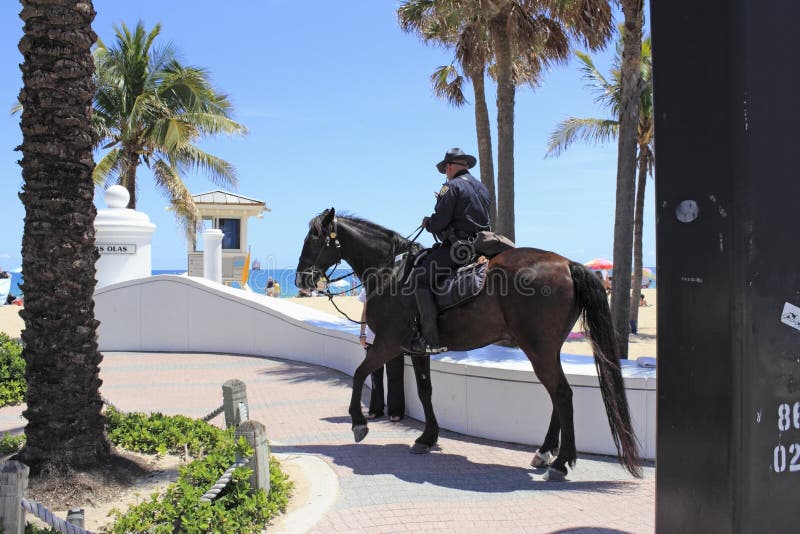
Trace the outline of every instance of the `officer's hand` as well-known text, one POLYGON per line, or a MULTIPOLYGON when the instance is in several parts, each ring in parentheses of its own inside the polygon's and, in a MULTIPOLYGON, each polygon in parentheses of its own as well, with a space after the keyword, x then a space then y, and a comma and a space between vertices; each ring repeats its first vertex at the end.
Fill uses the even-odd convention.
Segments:
POLYGON ((430 217, 427 216, 422 219, 422 223, 421 224, 422 228, 427 230, 427 226, 429 222, 430 218, 430 217))

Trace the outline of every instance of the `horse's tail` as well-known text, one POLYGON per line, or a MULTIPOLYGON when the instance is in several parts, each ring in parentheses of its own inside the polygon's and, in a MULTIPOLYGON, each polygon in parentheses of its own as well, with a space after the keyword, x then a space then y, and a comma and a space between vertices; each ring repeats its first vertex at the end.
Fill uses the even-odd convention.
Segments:
POLYGON ((639 445, 631 423, 628 404, 620 368, 620 361, 617 341, 605 290, 601 282, 594 272, 579 263, 571 262, 570 269, 575 289, 576 299, 586 334, 592 345, 602 397, 609 422, 611 432, 621 464, 634 476, 638 478, 642 476, 640 461, 639 445))

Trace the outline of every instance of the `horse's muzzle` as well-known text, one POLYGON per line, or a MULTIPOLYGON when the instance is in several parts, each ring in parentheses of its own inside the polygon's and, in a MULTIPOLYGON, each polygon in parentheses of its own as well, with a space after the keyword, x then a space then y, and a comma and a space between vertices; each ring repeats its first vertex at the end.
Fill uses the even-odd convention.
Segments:
POLYGON ((305 271, 297 271, 295 279, 295 285, 300 289, 310 289, 312 290, 316 288, 316 284, 315 277, 313 272, 305 271))

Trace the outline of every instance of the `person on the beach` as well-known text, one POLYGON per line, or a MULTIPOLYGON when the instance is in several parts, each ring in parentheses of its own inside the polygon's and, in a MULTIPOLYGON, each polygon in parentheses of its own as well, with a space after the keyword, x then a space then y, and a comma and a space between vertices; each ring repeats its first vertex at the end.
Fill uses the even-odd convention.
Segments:
POLYGON ((446 152, 444 159, 435 165, 438 171, 448 177, 438 194, 433 214, 423 218, 421 226, 442 241, 426 254, 415 268, 416 283, 415 297, 420 319, 421 332, 412 333, 401 348, 412 355, 435 354, 448 350, 440 342, 438 326, 438 309, 433 290, 456 268, 471 260, 471 255, 458 250, 456 244, 473 241, 479 231, 490 230, 489 211, 490 197, 487 189, 467 171, 477 164, 477 159, 458 148, 452 148, 446 152))
POLYGON ((10 278, 10 274, 2 269, 2 267, 0 267, 0 277, 1 279, 5 279, 10 278))
POLYGON ((265 289, 267 297, 268 296, 273 296, 274 286, 275 283, 272 277, 268 277, 268 281, 267 281, 265 289))
MULTIPOLYGON (((404 417, 405 411, 404 382, 404 355, 400 355, 385 364, 387 379, 387 388, 386 401, 384 401, 384 365, 371 373, 372 387, 369 408, 367 418, 372 419, 383 416, 385 403, 388 405, 388 412, 389 420, 393 422, 399 421, 404 417)), ((363 303, 359 342, 368 352, 375 336, 366 323, 366 315, 367 303, 366 292, 363 287, 356 298, 363 303)))

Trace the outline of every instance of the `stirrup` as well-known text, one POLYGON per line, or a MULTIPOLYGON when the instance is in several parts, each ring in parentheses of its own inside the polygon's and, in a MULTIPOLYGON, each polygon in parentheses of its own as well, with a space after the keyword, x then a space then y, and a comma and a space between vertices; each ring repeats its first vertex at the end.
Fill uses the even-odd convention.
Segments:
POLYGON ((425 356, 427 347, 426 343, 422 337, 417 335, 412 337, 410 336, 402 343, 400 348, 403 352, 413 356, 425 356))

